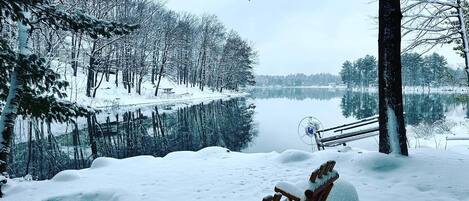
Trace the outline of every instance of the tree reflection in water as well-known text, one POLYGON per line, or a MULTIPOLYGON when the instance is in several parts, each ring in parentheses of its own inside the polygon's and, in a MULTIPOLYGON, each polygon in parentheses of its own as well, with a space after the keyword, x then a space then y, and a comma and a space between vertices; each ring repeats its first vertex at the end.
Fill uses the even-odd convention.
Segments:
POLYGON ((124 158, 141 155, 164 156, 168 153, 175 151, 196 151, 209 146, 222 146, 234 151, 242 151, 257 134, 253 121, 254 105, 247 103, 245 99, 233 99, 226 101, 216 101, 206 104, 200 104, 188 107, 179 108, 170 112, 164 112, 158 107, 147 108, 107 115, 94 115, 86 118, 86 128, 81 128, 75 123, 71 124, 72 131, 59 136, 54 136, 49 125, 43 121, 28 121, 33 125, 31 131, 26 134, 32 139, 25 142, 15 143, 11 160, 10 175, 16 177, 28 174, 32 175, 34 179, 45 179, 50 178, 58 172, 65 169, 77 169, 89 167, 94 158, 103 157, 124 158))
MULTIPOLYGON (((466 111, 466 115, 469 111, 467 109, 469 103, 466 101, 468 96, 453 94, 423 93, 419 94, 405 94, 404 99, 404 106, 406 122, 409 125, 415 126, 421 124, 432 124, 438 121, 446 120, 446 113, 456 110, 461 109, 466 111)), ((378 101, 376 93, 357 92, 347 91, 343 96, 341 102, 342 115, 346 117, 352 117, 359 119, 375 115, 378 113, 378 107, 377 103, 378 101)))

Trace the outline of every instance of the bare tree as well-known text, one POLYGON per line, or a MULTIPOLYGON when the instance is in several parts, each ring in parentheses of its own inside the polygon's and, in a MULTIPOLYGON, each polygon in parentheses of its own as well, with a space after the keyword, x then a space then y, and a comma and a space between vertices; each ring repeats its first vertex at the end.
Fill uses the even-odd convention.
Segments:
POLYGON ((403 50, 405 51, 419 47, 424 47, 424 53, 437 46, 454 43, 461 47, 457 48, 462 51, 462 55, 465 60, 465 70, 467 77, 467 83, 469 87, 469 50, 468 35, 466 25, 466 16, 465 8, 469 7, 465 0, 408 0, 404 2, 403 14, 404 12, 402 27, 404 31, 403 33, 403 37, 410 37, 411 43, 403 50))

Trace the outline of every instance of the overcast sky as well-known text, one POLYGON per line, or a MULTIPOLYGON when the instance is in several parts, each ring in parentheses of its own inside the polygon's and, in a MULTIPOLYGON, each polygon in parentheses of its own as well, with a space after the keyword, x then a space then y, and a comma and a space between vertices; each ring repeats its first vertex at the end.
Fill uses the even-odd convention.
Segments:
MULTIPOLYGON (((281 74, 301 73, 310 74, 323 72, 337 74, 340 70, 341 64, 346 60, 353 60, 368 54, 377 56, 377 23, 373 18, 378 14, 377 4, 370 0, 243 0, 167 0, 167 7, 176 11, 186 11, 196 14, 216 14, 226 27, 237 31, 244 38, 252 42, 259 53, 259 63, 255 70, 256 74, 283 75, 281 74)), ((462 65, 463 60, 452 51, 450 46, 436 51, 446 56, 451 66, 462 65)))

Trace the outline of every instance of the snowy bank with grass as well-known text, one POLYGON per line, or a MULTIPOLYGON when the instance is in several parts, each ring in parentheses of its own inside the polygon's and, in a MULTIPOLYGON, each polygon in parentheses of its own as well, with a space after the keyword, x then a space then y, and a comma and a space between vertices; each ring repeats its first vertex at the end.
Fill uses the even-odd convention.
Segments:
MULTIPOLYGON (((196 152, 173 152, 162 158, 157 158, 150 156, 142 156, 120 160, 108 158, 97 158, 89 169, 62 171, 49 181, 27 181, 23 179, 10 179, 4 189, 4 201, 73 201, 77 200, 96 201, 132 201, 159 200, 163 201, 190 200, 218 201, 222 200, 237 201, 259 201, 266 195, 273 194, 273 188, 278 182, 301 183, 308 180, 310 173, 322 163, 328 160, 337 160, 336 170, 341 174, 330 196, 329 201, 356 200, 356 192, 361 201, 409 200, 424 201, 434 200, 451 201, 469 200, 469 175, 466 171, 469 167, 469 154, 465 154, 431 149, 410 149, 410 157, 403 157, 356 149, 350 149, 340 152, 335 149, 312 153, 294 150, 289 150, 282 153, 260 153, 250 154, 233 152, 217 147, 209 147, 196 152)), ((465 147, 467 153, 469 153, 469 147, 465 147)))

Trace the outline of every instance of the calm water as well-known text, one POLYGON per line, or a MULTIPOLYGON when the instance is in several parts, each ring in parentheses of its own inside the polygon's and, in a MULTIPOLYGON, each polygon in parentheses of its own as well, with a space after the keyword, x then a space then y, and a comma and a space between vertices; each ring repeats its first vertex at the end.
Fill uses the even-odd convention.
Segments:
MULTIPOLYGON (((253 152, 261 152, 282 151, 288 149, 312 150, 312 147, 301 141, 297 133, 298 122, 305 116, 314 116, 320 120, 325 128, 377 114, 377 93, 348 92, 343 90, 337 90, 305 88, 303 89, 253 89, 250 97, 221 101, 221 100, 184 107, 166 106, 146 107, 125 111, 121 110, 103 113, 83 119, 78 119, 77 124, 59 125, 49 125, 44 122, 33 122, 23 121, 18 125, 16 142, 13 150, 14 155, 11 159, 10 175, 14 176, 33 175, 33 179, 46 179, 65 169, 77 169, 89 167, 94 158, 103 156, 121 158, 143 155, 163 156, 170 152, 185 150, 195 151, 208 146, 222 146, 234 151, 253 152)), ((469 117, 467 96, 448 94, 411 94, 405 96, 407 125, 430 124, 438 121, 459 120, 469 117)), ((351 144, 364 148, 377 150, 377 140, 373 138, 351 144)))

